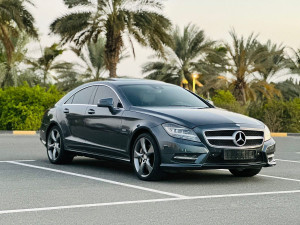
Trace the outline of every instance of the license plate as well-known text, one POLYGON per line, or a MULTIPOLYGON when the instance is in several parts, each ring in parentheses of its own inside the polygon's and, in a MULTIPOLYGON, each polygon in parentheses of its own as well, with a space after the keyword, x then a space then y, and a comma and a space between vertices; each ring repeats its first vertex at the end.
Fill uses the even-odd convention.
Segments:
POLYGON ((224 150, 224 160, 242 160, 255 159, 256 157, 256 151, 254 150, 224 150))

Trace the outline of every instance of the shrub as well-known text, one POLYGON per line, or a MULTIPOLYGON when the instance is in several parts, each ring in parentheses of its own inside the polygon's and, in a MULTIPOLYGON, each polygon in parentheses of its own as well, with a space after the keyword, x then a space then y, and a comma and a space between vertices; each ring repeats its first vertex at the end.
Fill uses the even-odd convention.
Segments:
POLYGON ((11 87, 4 90, 0 89, 0 130, 38 130, 40 126, 43 115, 46 110, 51 107, 62 97, 62 93, 59 92, 55 86, 51 86, 48 90, 39 86, 31 87, 26 83, 22 86, 16 87, 11 87))
POLYGON ((262 121, 269 127, 271 131, 276 132, 300 132, 300 98, 296 98, 289 101, 284 101, 276 99, 270 100, 264 103, 252 103, 249 108, 249 115, 262 121))
POLYGON ((243 114, 247 114, 247 108, 246 106, 242 106, 235 98, 230 91, 218 90, 217 90, 215 95, 213 96, 212 100, 217 107, 225 109, 231 111, 243 114))
POLYGON ((243 106, 238 103, 230 91, 218 90, 212 99, 214 103, 217 107, 223 108, 228 110, 250 116, 259 120, 265 123, 269 127, 272 132, 300 132, 300 98, 294 98, 293 100, 285 101, 278 99, 272 99, 265 102, 252 102, 248 105, 243 106))

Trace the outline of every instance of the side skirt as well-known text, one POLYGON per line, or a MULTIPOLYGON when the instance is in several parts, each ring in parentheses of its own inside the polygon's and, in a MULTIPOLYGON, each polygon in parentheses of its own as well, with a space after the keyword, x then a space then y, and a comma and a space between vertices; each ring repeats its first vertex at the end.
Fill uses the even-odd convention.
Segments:
POLYGON ((108 155, 92 153, 88 152, 75 150, 71 149, 67 149, 67 151, 71 152, 79 156, 83 156, 91 158, 100 159, 112 160, 116 161, 120 161, 128 163, 130 163, 130 159, 123 158, 119 157, 108 156, 108 155))

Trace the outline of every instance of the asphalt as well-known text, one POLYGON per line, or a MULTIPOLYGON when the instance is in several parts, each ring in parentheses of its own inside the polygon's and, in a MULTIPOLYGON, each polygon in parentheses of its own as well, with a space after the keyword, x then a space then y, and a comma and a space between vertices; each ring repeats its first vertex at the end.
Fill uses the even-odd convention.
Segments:
POLYGON ((275 138, 277 145, 277 166, 263 169, 259 176, 251 178, 235 178, 227 171, 221 170, 199 171, 191 171, 170 174, 164 180, 156 182, 144 182, 137 179, 130 165, 107 161, 103 161, 78 157, 70 165, 53 165, 48 162, 45 149, 40 142, 38 135, 27 136, 0 135, 0 224, 31 224, 163 224, 260 224, 264 223, 273 224, 300 224, 300 137, 289 137, 275 138))

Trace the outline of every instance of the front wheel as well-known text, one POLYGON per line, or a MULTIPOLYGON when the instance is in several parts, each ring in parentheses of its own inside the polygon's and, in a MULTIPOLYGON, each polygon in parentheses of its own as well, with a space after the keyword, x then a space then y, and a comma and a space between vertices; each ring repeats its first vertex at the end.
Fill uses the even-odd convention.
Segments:
POLYGON ((47 153, 49 161, 54 164, 58 164, 69 163, 73 160, 74 156, 70 153, 65 151, 63 141, 62 134, 59 128, 60 127, 55 126, 51 128, 48 134, 47 141, 47 153))
POLYGON ((135 172, 139 179, 147 181, 152 180, 157 180, 161 178, 162 176, 162 172, 160 166, 160 157, 159 150, 155 141, 153 137, 146 133, 139 135, 135 142, 135 143, 132 150, 133 151, 132 156, 132 161, 135 171, 135 172))
POLYGON ((229 170, 234 176, 241 177, 252 177, 256 175, 260 172, 262 168, 256 168, 254 169, 229 169, 229 170))

